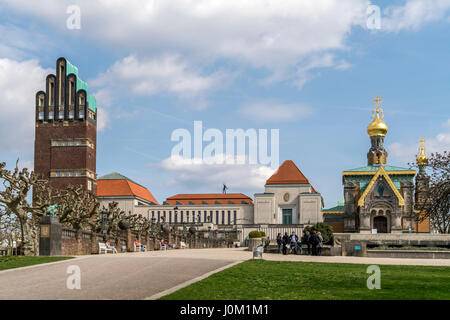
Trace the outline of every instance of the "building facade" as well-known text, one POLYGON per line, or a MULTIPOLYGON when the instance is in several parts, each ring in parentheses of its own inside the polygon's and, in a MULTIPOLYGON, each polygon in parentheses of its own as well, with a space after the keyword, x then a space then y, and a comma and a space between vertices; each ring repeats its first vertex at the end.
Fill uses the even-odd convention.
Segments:
POLYGON ((35 173, 48 180, 51 187, 64 190, 69 185, 82 185, 86 190, 95 195, 97 191, 96 180, 96 155, 97 133, 97 103, 95 99, 88 91, 87 84, 79 77, 77 68, 64 58, 59 58, 56 63, 56 75, 51 74, 46 77, 46 90, 37 92, 35 110, 35 145, 34 168, 35 173))
POLYGON ((304 226, 314 224, 322 221, 321 209, 323 208, 323 201, 321 196, 312 186, 308 180, 292 161, 288 160, 284 162, 276 172, 266 181, 264 193, 254 194, 254 201, 247 195, 240 193, 208 194, 178 194, 167 198, 162 204, 158 204, 156 200, 145 203, 139 200, 136 195, 132 196, 125 187, 120 190, 112 185, 110 178, 117 177, 117 173, 99 178, 98 183, 98 189, 99 198, 105 207, 110 201, 117 201, 122 210, 129 213, 141 215, 155 222, 163 222, 173 225, 194 225, 201 229, 234 233, 239 241, 243 242, 251 230, 264 230, 271 238, 275 238, 278 232, 287 232, 296 231, 300 236, 304 226))
MULTIPOLYGON (((378 96, 374 101, 377 105, 374 111, 374 118, 367 128, 367 132, 370 138, 371 146, 367 155, 367 166, 346 170, 342 174, 342 180, 344 188, 344 200, 335 207, 323 211, 325 222, 333 226, 337 230, 345 232, 376 233, 430 232, 426 221, 419 222, 416 208, 421 191, 427 183, 426 173, 423 165, 420 174, 416 176, 416 171, 387 164, 388 154, 384 147, 384 139, 389 129, 383 120, 383 110, 380 105, 381 100, 378 96), (416 184, 413 183, 416 177, 416 184)), ((424 148, 421 153, 425 159, 424 148)))

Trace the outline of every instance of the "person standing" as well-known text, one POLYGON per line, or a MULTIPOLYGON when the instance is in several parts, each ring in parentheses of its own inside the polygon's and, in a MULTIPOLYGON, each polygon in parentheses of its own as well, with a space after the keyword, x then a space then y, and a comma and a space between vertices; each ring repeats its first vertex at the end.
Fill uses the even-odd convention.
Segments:
POLYGON ((281 253, 282 239, 281 233, 278 233, 277 237, 276 239, 278 248, 277 252, 278 254, 281 253))
POLYGON ((298 236, 294 233, 296 232, 292 232, 290 240, 290 244, 292 249, 295 249, 295 253, 297 253, 298 247, 297 249, 298 236))
POLYGON ((307 246, 307 249, 308 255, 311 255, 311 245, 310 238, 311 240, 311 235, 309 231, 306 231, 305 234, 305 242, 307 246))
POLYGON ((319 241, 319 239, 316 232, 317 231, 313 231, 311 235, 310 242, 311 240, 312 250, 312 255, 315 256, 317 255, 317 248, 319 241))
POLYGON ((282 239, 283 245, 283 254, 286 255, 287 253, 287 245, 289 244, 290 240, 289 236, 287 232, 286 231, 282 239))
POLYGON ((323 245, 323 238, 320 231, 318 231, 317 234, 318 240, 317 251, 317 255, 319 255, 320 256, 322 251, 323 245))

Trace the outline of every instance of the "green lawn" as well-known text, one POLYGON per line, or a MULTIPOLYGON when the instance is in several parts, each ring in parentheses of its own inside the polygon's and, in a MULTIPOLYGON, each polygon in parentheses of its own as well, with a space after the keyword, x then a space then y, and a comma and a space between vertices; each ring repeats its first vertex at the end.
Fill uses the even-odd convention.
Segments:
POLYGON ((8 269, 21 267, 39 264, 64 260, 70 259, 74 257, 68 257, 56 256, 52 257, 42 256, 0 256, 0 270, 4 270, 8 269))
POLYGON ((232 300, 261 299, 284 299, 288 300, 307 299, 311 300, 324 299, 450 299, 450 267, 412 266, 395 266, 379 265, 381 272, 381 289, 369 290, 366 285, 367 279, 370 275, 366 273, 368 265, 356 264, 345 264, 298 262, 282 262, 258 260, 250 260, 215 274, 205 279, 162 298, 169 300, 176 299, 213 300, 217 299, 232 300))

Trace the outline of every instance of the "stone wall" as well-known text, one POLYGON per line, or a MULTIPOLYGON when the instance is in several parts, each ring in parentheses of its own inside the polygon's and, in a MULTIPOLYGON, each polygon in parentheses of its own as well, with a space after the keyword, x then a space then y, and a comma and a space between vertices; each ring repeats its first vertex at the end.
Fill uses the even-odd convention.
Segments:
MULTIPOLYGON (((100 242, 104 242, 102 235, 86 231, 78 231, 67 228, 63 228, 61 241, 62 247, 62 255, 67 256, 97 254, 100 242)), ((118 252, 134 252, 134 241, 137 240, 146 246, 147 251, 159 250, 161 240, 147 236, 141 236, 134 232, 128 230, 122 231, 119 238, 115 238, 109 237, 110 245, 115 247, 118 252)), ((164 242, 170 245, 175 245, 175 248, 181 248, 182 240, 190 248, 220 248, 231 247, 224 239, 218 239, 208 238, 198 235, 190 235, 185 237, 174 234, 168 234, 163 236, 164 242)))

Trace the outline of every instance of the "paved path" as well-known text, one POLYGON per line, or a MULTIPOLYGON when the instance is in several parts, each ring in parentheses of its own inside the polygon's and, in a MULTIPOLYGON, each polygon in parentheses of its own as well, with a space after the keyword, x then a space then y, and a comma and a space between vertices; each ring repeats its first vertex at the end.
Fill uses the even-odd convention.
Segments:
POLYGON ((0 299, 143 299, 202 275, 218 268, 228 265, 233 261, 214 259, 207 259, 177 258, 146 256, 143 252, 141 256, 135 256, 131 254, 108 255, 83 257, 54 264, 36 266, 36 267, 0 272, 0 299), (71 265, 76 265, 80 267, 81 273, 81 290, 68 290, 66 284, 68 276, 67 267, 71 265))
MULTIPOLYGON (((0 271, 0 299, 143 299, 156 296, 160 293, 174 287, 179 287, 199 279, 201 276, 240 261, 244 261, 252 258, 252 253, 241 249, 185 249, 181 250, 155 251, 142 253, 133 253, 84 256, 66 261, 23 268, 0 271), (68 290, 66 284, 68 275, 67 267, 71 265, 76 265, 80 267, 81 273, 81 290, 68 290)), ((336 257, 319 257, 271 254, 264 254, 265 260, 318 262, 337 263, 384 264, 450 266, 450 259, 402 259, 380 258, 336 257)))

